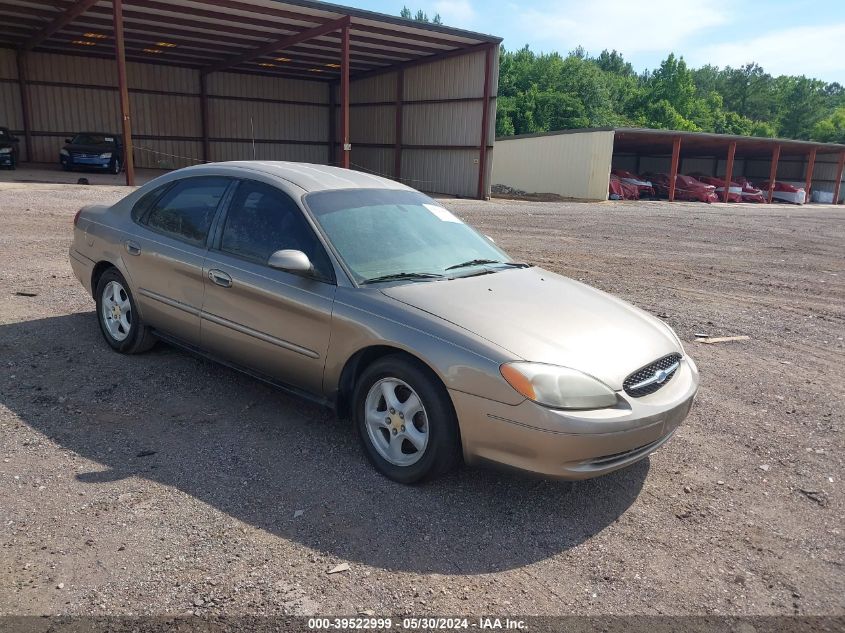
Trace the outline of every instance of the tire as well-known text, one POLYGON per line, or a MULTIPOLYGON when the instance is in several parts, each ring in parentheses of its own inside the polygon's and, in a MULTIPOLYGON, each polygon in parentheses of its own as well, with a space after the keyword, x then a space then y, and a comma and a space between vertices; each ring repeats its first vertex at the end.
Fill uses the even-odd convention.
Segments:
POLYGON ((357 382, 353 396, 354 422, 366 456, 379 472, 398 483, 411 484, 438 477, 453 469, 460 461, 461 452, 457 419, 446 389, 440 381, 422 364, 402 355, 391 355, 380 358, 365 369, 357 382), (394 407, 390 407, 384 389, 395 397, 394 407), (420 406, 414 406, 411 393, 416 395, 420 406), (412 410, 411 416, 404 417, 403 413, 412 410))
POLYGON ((114 159, 110 165, 109 169, 110 173, 116 175, 120 173, 121 169, 121 164, 119 159, 114 159))
POLYGON ((62 163, 62 165, 63 171, 69 171, 71 170, 71 166, 66 162, 62 163))
POLYGON ((117 269, 112 267, 108 269, 100 276, 95 293, 98 323, 106 342, 116 351, 127 354, 141 353, 153 347, 157 339, 143 322, 139 314, 133 297, 126 281, 117 269))

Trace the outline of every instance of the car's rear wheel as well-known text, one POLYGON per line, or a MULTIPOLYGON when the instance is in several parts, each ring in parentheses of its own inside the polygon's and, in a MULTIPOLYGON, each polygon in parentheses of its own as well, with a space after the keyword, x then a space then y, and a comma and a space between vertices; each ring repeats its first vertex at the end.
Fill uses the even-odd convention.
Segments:
POLYGON ((120 352, 130 354, 143 352, 152 347, 156 341, 155 337, 140 317, 127 283, 117 269, 109 268, 100 276, 95 293, 98 319, 101 331, 108 344, 114 349, 120 352))
POLYGON ((376 468, 386 476, 398 482, 410 484, 438 476, 452 469, 460 461, 460 444, 456 417, 445 388, 429 370, 417 362, 400 355, 391 355, 379 359, 364 370, 357 383, 354 396, 354 420, 366 455, 376 468))

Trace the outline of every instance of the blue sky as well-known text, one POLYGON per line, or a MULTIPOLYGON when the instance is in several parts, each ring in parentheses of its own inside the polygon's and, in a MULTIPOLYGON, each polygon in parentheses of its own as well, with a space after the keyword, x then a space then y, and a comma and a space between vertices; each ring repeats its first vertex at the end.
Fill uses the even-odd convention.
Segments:
POLYGON ((502 36, 508 50, 529 44, 533 50, 567 52, 580 44, 593 54, 605 48, 619 50, 638 70, 655 67, 670 51, 682 55, 693 66, 711 63, 721 66, 738 66, 754 60, 772 74, 802 74, 845 84, 845 0, 790 1, 780 0, 654 0, 638 3, 608 0, 417 0, 402 2, 383 0, 345 0, 348 5, 395 15, 406 5, 414 12, 421 8, 431 15, 439 12, 446 25, 502 36))

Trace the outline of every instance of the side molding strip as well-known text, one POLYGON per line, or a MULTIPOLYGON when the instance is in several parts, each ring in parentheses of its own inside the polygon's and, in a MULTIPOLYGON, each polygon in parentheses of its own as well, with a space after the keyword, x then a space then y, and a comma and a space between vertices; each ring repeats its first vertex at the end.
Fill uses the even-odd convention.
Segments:
POLYGON ((314 351, 284 340, 272 336, 207 312, 201 312, 200 317, 208 321, 277 346, 313 359, 319 359, 319 354, 314 351))
POLYGON ((159 302, 219 325, 277 346, 313 359, 319 359, 320 355, 314 351, 272 336, 210 313, 202 311, 196 308, 146 289, 140 288, 139 294, 159 302))
POLYGON ((191 306, 143 288, 140 288, 138 293, 146 297, 175 308, 196 316, 200 316, 200 310, 191 306))

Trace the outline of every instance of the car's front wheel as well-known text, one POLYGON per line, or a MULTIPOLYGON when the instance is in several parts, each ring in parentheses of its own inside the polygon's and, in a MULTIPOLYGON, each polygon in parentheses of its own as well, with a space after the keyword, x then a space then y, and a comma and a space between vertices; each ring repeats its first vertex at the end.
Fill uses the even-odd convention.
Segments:
POLYGON ((412 359, 399 355, 391 355, 379 359, 365 369, 357 383, 354 396, 355 423, 367 457, 380 472, 398 482, 410 484, 441 475, 453 468, 460 461, 460 444, 457 420, 446 389, 428 369, 412 359))
POLYGON ((95 293, 98 319, 101 331, 108 344, 117 351, 129 354, 144 352, 156 343, 155 337, 140 317, 128 285, 118 270, 110 267, 100 276, 95 293))
POLYGON ((121 169, 121 164, 119 160, 120 159, 114 159, 110 165, 110 172, 115 175, 120 173, 121 169))

